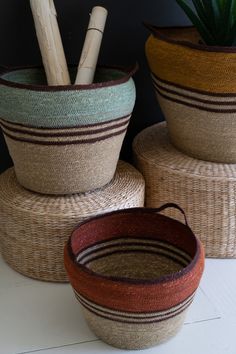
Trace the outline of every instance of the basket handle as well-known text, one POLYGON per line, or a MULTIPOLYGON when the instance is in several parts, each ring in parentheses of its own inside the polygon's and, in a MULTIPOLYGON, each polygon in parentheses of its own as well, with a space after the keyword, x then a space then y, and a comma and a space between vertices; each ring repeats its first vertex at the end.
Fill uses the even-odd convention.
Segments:
POLYGON ((182 208, 178 205, 174 203, 167 203, 163 205, 161 206, 162 207, 151 209, 157 213, 159 213, 164 210, 169 208, 173 208, 178 210, 183 214, 186 226, 188 226, 189 227, 187 219, 186 214, 182 208))

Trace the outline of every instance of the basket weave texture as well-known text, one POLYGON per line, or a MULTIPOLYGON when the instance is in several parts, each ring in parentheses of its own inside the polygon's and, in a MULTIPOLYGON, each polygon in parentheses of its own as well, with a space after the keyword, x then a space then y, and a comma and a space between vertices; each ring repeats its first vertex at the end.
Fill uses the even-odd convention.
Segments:
POLYGON ((9 151, 14 163, 15 170, 17 178, 20 184, 26 188, 35 192, 47 194, 70 194, 90 191, 102 187, 111 181, 114 175, 119 157, 120 151, 130 118, 130 114, 128 116, 108 122, 94 125, 81 126, 70 128, 55 128, 51 129, 41 128, 34 128, 8 122, 1 120, 0 122, 9 151))
POLYGON ((187 309, 192 301, 203 271, 204 261, 204 255, 203 248, 188 226, 162 215, 157 214, 155 210, 138 208, 117 212, 91 219, 87 222, 81 223, 73 233, 65 249, 65 264, 73 289, 78 300, 81 304, 88 323, 97 336, 106 342, 117 347, 127 349, 143 349, 160 343, 175 335, 179 330, 183 323, 187 309))
MULTIPOLYGON (((128 115, 132 111, 135 100, 135 86, 131 76, 134 70, 128 72, 123 69, 107 68, 100 68, 97 72, 95 77, 96 83, 88 85, 47 86, 44 75, 44 71, 39 68, 22 68, 3 73, 0 78, 0 117, 8 121, 28 126, 53 128, 64 127, 71 127, 79 125, 95 124, 112 120, 128 115)), ((71 75, 75 75, 74 69, 71 75)))
POLYGON ((63 249, 64 245, 75 226, 82 220, 98 214, 118 209, 143 206, 144 200, 144 180, 140 173, 127 163, 120 161, 114 178, 111 183, 102 189, 91 192, 66 196, 48 196, 30 192, 21 187, 17 181, 13 168, 8 170, 0 176, 0 241, 2 254, 5 260, 12 268, 25 275, 36 279, 58 282, 62 282, 67 281, 67 276, 64 269, 63 258, 63 249))
POLYGON ((210 47, 199 45, 199 36, 194 28, 158 28, 153 26, 150 30, 154 33, 146 41, 146 54, 151 72, 154 86, 158 100, 167 122, 171 141, 178 149, 191 156, 204 160, 225 163, 236 163, 236 147, 235 143, 236 135, 236 79, 232 74, 236 69, 236 52, 234 48, 210 47))
MULTIPOLYGON (((164 203, 171 202, 179 204, 186 212, 190 226, 196 235, 200 238, 204 245, 207 257, 228 258, 236 258, 236 164, 225 164, 213 163, 195 159, 187 156, 176 149, 172 146, 168 137, 168 132, 166 127, 166 123, 161 123, 145 129, 134 139, 133 148, 135 161, 135 165, 144 176, 146 184, 146 193, 145 195, 147 207, 158 207, 164 203)), ((166 214, 179 220, 179 215, 173 210, 169 210, 166 214)))

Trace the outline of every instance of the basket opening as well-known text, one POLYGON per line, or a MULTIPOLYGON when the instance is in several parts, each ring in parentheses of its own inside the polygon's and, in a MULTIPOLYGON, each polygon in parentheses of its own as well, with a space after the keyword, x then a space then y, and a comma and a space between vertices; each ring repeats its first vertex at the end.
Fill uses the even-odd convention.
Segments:
POLYGON ((129 209, 125 211, 116 212, 89 220, 81 224, 73 233, 70 240, 72 252, 75 257, 83 251, 100 243, 112 240, 116 240, 118 242, 125 237, 131 239, 141 239, 152 240, 170 244, 174 247, 181 250, 187 254, 193 259, 198 251, 198 246, 197 239, 189 228, 185 225, 177 221, 160 214, 158 214, 141 208, 135 210, 129 209))
MULTIPOLYGON (((45 73, 43 68, 27 68, 21 69, 13 70, 3 74, 1 77, 3 79, 13 83, 28 85, 38 85, 47 86, 47 82, 45 73)), ((94 83, 99 83, 122 79, 123 77, 127 76, 127 73, 117 69, 109 68, 98 68, 95 75, 94 83)), ((74 82, 76 77, 77 69, 75 66, 74 68, 70 68, 70 72, 71 82, 74 82)))
POLYGON ((166 242, 150 239, 132 239, 123 237, 118 240, 110 240, 96 244, 79 253, 76 259, 78 263, 97 274, 105 276, 125 279, 146 280, 155 280, 163 276, 173 274, 180 271, 188 265, 191 261, 191 256, 182 250, 166 242))

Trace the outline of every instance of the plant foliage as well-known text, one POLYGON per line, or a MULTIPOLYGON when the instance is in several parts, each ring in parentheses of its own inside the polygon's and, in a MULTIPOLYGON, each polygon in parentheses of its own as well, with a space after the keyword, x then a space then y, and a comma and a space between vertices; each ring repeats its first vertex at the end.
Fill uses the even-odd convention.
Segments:
POLYGON ((207 45, 225 46, 231 46, 236 45, 236 0, 192 0, 192 2, 194 9, 190 6, 188 1, 184 0, 175 0, 178 4, 184 11, 192 23, 197 29, 203 40, 207 45))

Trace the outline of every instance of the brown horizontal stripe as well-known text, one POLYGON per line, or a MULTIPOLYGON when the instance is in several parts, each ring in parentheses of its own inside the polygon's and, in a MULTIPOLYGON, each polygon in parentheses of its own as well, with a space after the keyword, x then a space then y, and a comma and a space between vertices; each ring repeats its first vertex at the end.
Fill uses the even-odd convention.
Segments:
MULTIPOLYGON (((177 246, 170 243, 169 242, 157 237, 149 237, 145 238, 141 237, 129 236, 127 238, 123 236, 120 236, 115 238, 109 238, 100 240, 88 245, 87 246, 82 248, 81 251, 76 254, 72 253, 74 258, 75 256, 76 260, 78 256, 88 250, 92 247, 97 246, 108 243, 120 241, 120 243, 125 239, 132 240, 132 242, 136 242, 139 243, 140 241, 148 244, 155 243, 166 245, 174 248, 187 255, 192 259, 192 257, 186 250, 186 249, 181 248, 179 245, 177 246)), ((138 208, 138 210, 145 211, 147 214, 151 209, 151 213, 152 212, 156 211, 156 208, 138 208)), ((137 211, 135 207, 134 209, 130 208, 132 209, 125 210, 126 213, 137 211)), ((79 225, 87 224, 86 223, 86 221, 79 223, 79 225)), ((94 219, 98 218, 97 219, 101 218, 101 215, 98 216, 93 218, 94 219)), ((114 212, 110 212, 109 214, 118 213, 118 211, 114 212)), ((70 246, 71 252, 72 252, 71 245, 70 246)))
POLYGON ((236 113, 236 109, 227 109, 229 110, 223 109, 216 109, 205 107, 200 106, 183 101, 182 100, 173 98, 166 95, 161 92, 160 91, 160 90, 156 88, 157 93, 164 98, 170 101, 187 106, 193 108, 198 109, 204 111, 216 113, 222 114, 223 113, 229 114, 236 113))
POLYGON ((150 319, 154 318, 167 316, 176 312, 192 302, 195 294, 195 292, 187 299, 184 301, 174 306, 163 311, 141 312, 143 313, 126 312, 118 310, 105 307, 97 304, 83 297, 74 290, 75 295, 78 300, 83 304, 87 305, 88 307, 104 313, 108 315, 126 318, 131 319, 143 320, 144 319, 150 319))
POLYGON ((130 324, 140 324, 138 325, 147 324, 157 323, 161 322, 166 321, 180 314, 186 309, 188 308, 193 300, 191 298, 191 301, 178 311, 167 316, 166 317, 153 320, 149 321, 141 321, 124 319, 115 318, 115 319, 110 316, 108 316, 104 313, 103 315, 99 312, 96 310, 92 309, 88 306, 82 303, 81 304, 89 311, 94 314, 98 316, 106 319, 112 321, 130 324))
MULTIPOLYGON (((15 127, 20 130, 23 129, 23 130, 27 128, 31 129, 50 130, 54 131, 58 131, 66 129, 82 128, 101 127, 101 126, 109 124, 113 122, 116 123, 126 118, 128 118, 132 115, 130 114, 132 113, 128 114, 128 115, 114 119, 113 119, 106 121, 102 121, 98 123, 87 124, 83 125, 68 126, 58 127, 41 127, 33 126, 28 124, 26 125, 18 123, 7 121, 2 118, 0 118, 0 122, 2 125, 2 123, 9 126, 15 127)), ((65 120, 66 122, 66 117, 65 120)))
POLYGON ((177 88, 184 89, 184 90, 208 96, 217 97, 229 97, 236 98, 236 94, 234 93, 219 93, 206 91, 194 88, 194 89, 183 85, 171 82, 172 81, 165 80, 159 77, 153 72, 151 74, 159 81, 169 85, 173 86, 177 88))
POLYGON ((90 144, 94 143, 114 137, 122 134, 126 132, 127 128, 127 127, 114 133, 92 139, 75 140, 65 141, 45 141, 28 139, 16 137, 8 133, 7 133, 3 130, 4 135, 13 140, 18 141, 25 142, 30 144, 41 145, 50 146, 54 145, 60 146, 73 145, 86 144, 90 144))
MULTIPOLYGON (((181 92, 170 89, 163 86, 159 84, 153 80, 153 83, 155 88, 166 92, 167 93, 173 94, 190 100, 211 105, 228 106, 234 106, 236 105, 236 101, 229 101, 225 102, 221 101, 213 101, 188 95, 181 92)), ((236 100, 236 97, 235 98, 236 100)))
MULTIPOLYGON (((83 263, 82 264, 86 266, 88 264, 105 257, 108 257, 112 255, 119 254, 137 253, 141 253, 152 254, 162 256, 173 261, 178 264, 184 267, 185 267, 189 264, 189 260, 188 263, 187 263, 176 258, 170 255, 156 251, 150 250, 145 250, 137 249, 129 250, 125 249, 127 250, 117 250, 108 252, 101 255, 94 256, 94 257, 83 263)), ((116 279, 118 280, 120 279, 117 275, 116 279)), ((179 256, 180 258, 182 257, 180 256, 179 256)))
POLYGON ((91 130, 91 126, 89 130, 88 130, 73 132, 49 133, 42 132, 22 129, 19 129, 7 126, 6 124, 1 122, 2 127, 4 127, 3 131, 5 132, 5 129, 12 132, 27 135, 39 137, 53 137, 51 138, 58 137, 65 137, 76 136, 91 135, 108 131, 114 129, 119 128, 127 124, 130 118, 126 118, 125 120, 120 123, 119 123, 102 128, 93 130, 91 130))
MULTIPOLYGON (((130 242, 125 243, 125 246, 133 246, 146 247, 150 247, 160 249, 171 252, 176 255, 180 257, 181 257, 188 262, 192 261, 191 260, 191 256, 188 258, 187 254, 186 256, 176 251, 175 250, 173 246, 173 248, 168 244, 166 244, 166 246, 163 244, 158 244, 158 242, 155 244, 145 243, 146 239, 142 240, 141 238, 142 243, 136 242, 130 242)), ((102 251, 107 249, 111 249, 111 248, 124 246, 124 243, 120 243, 122 242, 118 243, 113 244, 115 245, 109 244, 111 245, 105 245, 99 248, 94 249, 96 250, 93 249, 85 254, 80 257, 79 256, 80 254, 77 255, 77 261, 81 263, 85 257, 86 258, 88 256, 93 254, 93 253, 102 251)), ((92 248, 97 247, 98 244, 96 242, 93 246, 94 247, 92 248)))

